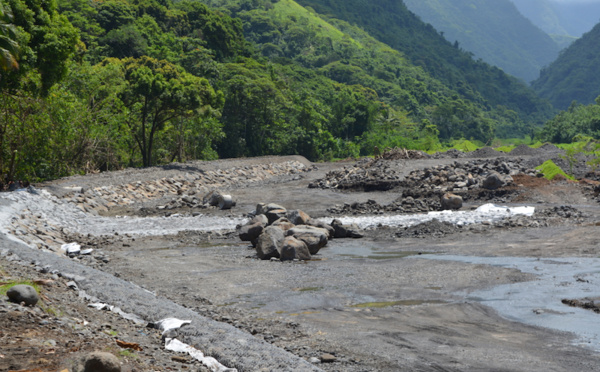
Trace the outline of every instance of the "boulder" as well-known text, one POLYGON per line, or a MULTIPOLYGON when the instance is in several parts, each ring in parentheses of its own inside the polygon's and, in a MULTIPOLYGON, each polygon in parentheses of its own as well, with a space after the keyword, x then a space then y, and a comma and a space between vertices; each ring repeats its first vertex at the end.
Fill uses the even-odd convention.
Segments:
POLYGON ((239 232, 239 236, 242 241, 247 241, 251 242, 256 240, 260 236, 264 230, 264 226, 258 222, 256 223, 242 226, 239 232))
POLYGON ((284 240, 283 246, 280 251, 280 258, 282 261, 298 259, 299 260, 311 260, 311 255, 306 243, 291 236, 287 236, 284 240))
POLYGON ((291 229, 286 232, 286 236, 292 236, 297 239, 303 241, 307 246, 311 255, 317 254, 319 250, 327 244, 328 240, 328 231, 324 229, 316 227, 305 225, 300 225, 291 229))
POLYGON ((457 210, 461 208, 463 204, 463 200, 461 196, 451 193, 446 193, 441 196, 440 201, 442 210, 457 210))
POLYGON ((120 363, 117 357, 110 353, 97 351, 88 354, 82 357, 78 365, 74 368, 74 372, 121 372, 121 368, 120 363))
POLYGON ((482 187, 489 190, 495 190, 503 186, 504 182, 501 177, 498 173, 495 172, 490 174, 483 180, 482 187))
POLYGON ((273 223, 281 218, 284 218, 288 212, 284 209, 273 209, 268 211, 267 211, 265 215, 266 215, 269 224, 273 224, 273 223))
POLYGON ((310 220, 310 216, 304 212, 300 210, 292 210, 287 213, 287 217, 292 224, 297 225, 306 225, 309 220, 310 220))
POLYGON ((219 191, 213 190, 204 196, 202 201, 204 205, 205 204, 212 206, 218 206, 223 196, 219 191))
POLYGON ((334 238, 335 231, 333 227, 330 225, 322 221, 314 219, 310 219, 305 225, 320 228, 326 230, 328 233, 328 239, 330 239, 334 238))
POLYGON ((252 224, 259 223, 264 227, 266 227, 268 224, 268 219, 264 214, 260 214, 253 217, 248 223, 248 224, 252 224))
POLYGON ((334 230, 334 238, 363 238, 364 234, 361 228, 357 224, 343 225, 340 220, 334 219, 331 224, 334 230))
POLYGON ((32 286, 23 284, 19 284, 12 287, 6 293, 8 297, 12 302, 19 303, 25 303, 25 305, 32 306, 36 305, 39 300, 39 296, 36 290, 32 286))
POLYGON ((272 223, 271 226, 276 226, 280 228, 285 231, 286 231, 296 226, 292 223, 287 219, 288 218, 282 217, 272 223))
POLYGON ((266 215, 268 211, 275 210, 283 210, 287 212, 286 208, 277 204, 271 203, 268 204, 262 203, 257 204, 255 215, 265 214, 266 215))
POLYGON ((279 257, 279 252, 283 244, 284 238, 285 238, 283 230, 274 226, 270 226, 265 228, 261 235, 257 238, 256 248, 257 254, 260 259, 265 260, 269 259, 273 257, 279 257))

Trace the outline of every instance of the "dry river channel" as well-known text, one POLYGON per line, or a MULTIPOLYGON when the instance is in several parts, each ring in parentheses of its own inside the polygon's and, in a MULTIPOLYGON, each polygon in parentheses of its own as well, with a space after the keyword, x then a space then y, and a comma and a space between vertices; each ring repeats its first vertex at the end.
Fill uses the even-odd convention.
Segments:
MULTIPOLYGON (((80 290, 148 322, 171 316, 192 321, 189 331, 182 327, 179 336, 227 366, 242 371, 600 371, 600 314, 561 303, 563 299, 600 298, 600 208, 598 202, 574 183, 562 182, 519 190, 516 197, 490 201, 509 207, 535 206, 536 213, 520 220, 536 220, 537 211, 565 205, 582 213, 576 221, 557 218, 548 223, 514 225, 479 221, 444 234, 397 235, 406 227, 385 225, 385 218, 394 212, 378 212, 379 226, 368 228, 362 239, 333 239, 310 261, 283 262, 276 260, 260 261, 251 245, 240 241, 234 229, 258 203, 277 203, 289 209, 299 209, 328 223, 334 216, 329 208, 346 203, 393 203, 401 193, 398 188, 376 191, 309 188, 310 183, 353 162, 313 164, 299 157, 233 160, 74 177, 37 186, 38 193, 20 197, 2 195, 4 224, 3 247, 23 258, 79 275, 80 290), (204 180, 205 191, 215 188, 234 197, 237 203, 230 211, 213 208, 196 209, 180 206, 165 214, 165 206, 178 195, 174 191, 117 202, 99 207, 68 192, 133 185, 186 176, 191 185, 197 173, 212 175, 214 183, 204 180), (56 252, 60 243, 73 241, 94 250, 89 257, 67 257, 56 252), (252 166, 295 162, 300 171, 275 167, 256 179, 251 177, 252 166), (246 180, 226 181, 233 177, 226 169, 245 169, 246 180), (53 235, 44 231, 42 227, 60 232, 53 235), (38 240, 26 239, 37 233, 38 240), (217 180, 220 171, 225 182, 217 180)), ((443 159, 394 160, 392 166, 402 178, 414 170, 467 160, 443 159)), ((470 211, 489 201, 469 200, 461 210, 470 211)), ((371 215, 359 215, 367 221, 371 215)))

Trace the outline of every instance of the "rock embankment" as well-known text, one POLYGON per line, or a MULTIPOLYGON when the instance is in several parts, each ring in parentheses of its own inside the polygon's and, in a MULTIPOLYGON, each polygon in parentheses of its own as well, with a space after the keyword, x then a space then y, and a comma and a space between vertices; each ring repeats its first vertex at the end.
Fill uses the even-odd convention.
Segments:
POLYGON ((214 190, 269 181, 272 178, 282 176, 300 177, 302 173, 310 171, 313 169, 297 160, 278 163, 259 164, 205 171, 187 172, 167 178, 131 182, 123 184, 88 188, 77 186, 62 187, 58 191, 56 187, 50 187, 54 192, 53 196, 32 187, 27 191, 47 200, 55 205, 52 218, 37 210, 24 209, 19 213, 10 217, 9 223, 3 226, 9 234, 17 237, 30 246, 55 251, 68 242, 68 238, 73 232, 66 218, 61 218, 60 214, 68 214, 75 218, 83 219, 84 216, 104 214, 114 208, 133 207, 152 202, 160 204, 154 210, 164 211, 164 215, 170 215, 173 210, 185 207, 198 210, 214 207, 219 208, 220 201, 229 207, 234 205, 234 200, 220 200, 215 204, 211 198, 207 198, 207 194, 214 190), (68 206, 77 206, 73 212, 68 206))
POLYGON ((163 209, 172 209, 184 206, 204 208, 206 204, 202 201, 202 197, 211 190, 263 182, 273 177, 290 174, 294 175, 312 170, 297 160, 282 163, 260 164, 206 171, 188 172, 176 176, 143 182, 137 181, 119 185, 101 186, 87 189, 73 188, 74 192, 68 194, 63 197, 66 201, 74 203, 83 211, 92 213, 97 212, 106 212, 110 209, 119 206, 127 206, 169 196, 176 198, 163 207, 163 209))

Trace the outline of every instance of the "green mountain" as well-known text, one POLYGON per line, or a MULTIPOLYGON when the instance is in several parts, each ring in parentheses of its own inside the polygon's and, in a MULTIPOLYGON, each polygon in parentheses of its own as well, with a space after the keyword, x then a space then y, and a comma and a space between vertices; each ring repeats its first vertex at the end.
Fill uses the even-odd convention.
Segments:
POLYGON ((562 47, 566 47, 576 39, 593 28, 600 18, 600 1, 592 0, 570 0, 566 1, 554 0, 511 0, 522 14, 529 19, 537 26, 547 33, 562 47))
MULTIPOLYGON (((200 1, 131 0, 59 0, 16 0, 9 2, 16 32, 14 39, 20 44, 19 69, 0 70, 1 95, 0 172, 10 179, 41 180, 83 172, 153 165, 186 160, 278 154, 301 154, 314 161, 374 154, 377 148, 398 147, 427 150, 439 148, 440 144, 463 138, 488 143, 496 137, 523 136, 551 115, 552 107, 521 82, 450 44, 431 26, 426 25, 399 3, 393 3, 389 9, 367 5, 368 9, 390 14, 382 25, 398 35, 371 28, 370 20, 362 26, 351 17, 327 17, 292 0, 214 0, 200 1)), ((357 18, 372 19, 373 13, 352 9, 357 18)))
POLYGON ((568 48, 562 52, 558 59, 548 67, 542 70, 540 78, 533 82, 532 86, 541 96, 549 99, 557 108, 566 109, 574 101, 583 104, 591 104, 600 94, 600 23, 589 32, 585 34, 568 48))
POLYGON ((475 57, 499 67, 508 73, 529 82, 538 77, 540 69, 555 60, 558 55, 559 47, 548 35, 535 26, 521 14, 510 0, 404 0, 407 7, 424 21, 431 24, 445 36, 451 42, 458 41, 463 49, 473 52, 475 57))
POLYGON ((432 76, 459 92, 468 99, 477 100, 479 95, 483 99, 482 103, 488 107, 505 107, 515 111, 526 121, 540 123, 552 115, 552 107, 542 100, 520 80, 506 74, 501 70, 480 60, 473 60, 472 53, 460 49, 459 45, 450 43, 432 26, 421 21, 414 13, 410 12, 402 1, 390 0, 369 1, 365 0, 298 0, 300 4, 311 7, 327 17, 341 19, 362 28, 380 41, 405 54, 412 63, 423 68, 432 76))

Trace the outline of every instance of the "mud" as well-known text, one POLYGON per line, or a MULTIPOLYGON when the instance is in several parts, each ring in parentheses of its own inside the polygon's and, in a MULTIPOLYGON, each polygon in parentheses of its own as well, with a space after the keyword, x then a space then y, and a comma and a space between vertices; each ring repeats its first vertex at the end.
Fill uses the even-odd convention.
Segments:
MULTIPOLYGON (((242 370, 281 370, 282 361, 326 371, 551 371, 596 370, 600 356, 594 345, 582 345, 575 331, 528 323, 526 319, 514 319, 472 294, 545 280, 544 276, 517 266, 436 258, 440 255, 535 259, 588 259, 600 256, 599 207, 593 184, 562 181, 551 182, 529 175, 514 175, 514 182, 490 194, 474 188, 462 211, 469 211, 491 201, 514 207, 535 206, 536 214, 462 226, 435 221, 408 227, 379 225, 367 231, 365 239, 333 240, 309 262, 259 261, 253 249, 237 239, 234 225, 225 222, 207 231, 191 223, 194 218, 187 206, 169 211, 184 217, 169 217, 161 222, 185 228, 148 233, 143 221, 129 225, 114 222, 110 235, 97 227, 71 229, 60 238, 96 249, 91 257, 62 258, 51 252, 53 265, 73 264, 85 271, 96 270, 102 275, 85 275, 84 289, 104 293, 95 280, 118 280, 120 295, 106 299, 148 319, 173 312, 211 326, 185 334, 207 354, 242 370), (315 364, 325 353, 334 357, 334 362, 315 364), (130 291, 141 300, 123 301, 130 291), (252 339, 241 345, 236 339, 252 339)), ((386 188, 308 188, 311 184, 355 166, 354 162, 311 164, 302 159, 308 170, 294 174, 278 174, 261 182, 225 184, 221 190, 236 197, 237 205, 233 210, 203 209, 197 221, 222 219, 241 220, 260 202, 272 202, 322 218, 350 216, 387 216, 400 213, 387 208, 411 193, 402 183, 414 170, 474 161, 472 157, 441 157, 381 160, 397 179, 384 181, 386 188)), ((64 186, 98 187, 178 176, 179 172, 194 172, 289 160, 283 157, 195 164, 72 178, 38 186, 58 195, 64 186)), ((102 218, 123 214, 131 221, 146 215, 161 216, 159 207, 173 198, 176 193, 108 209, 102 218)), ((518 157, 529 169, 557 154, 547 149, 518 157)), ((435 209, 436 194, 419 194, 425 210, 435 209)), ((570 307, 558 298, 546 297, 569 317, 570 307)), ((492 161, 499 155, 484 149, 475 155, 492 161)), ((591 285, 588 298, 600 296, 591 285)), ((33 249, 9 247, 33 255, 33 249)), ((536 294, 536 286, 528 286, 532 296, 536 294)), ((39 255, 38 261, 46 260, 47 255, 39 255)), ((91 225, 103 221, 90 219, 91 225)), ((577 283, 577 276, 567 281, 577 283)))

